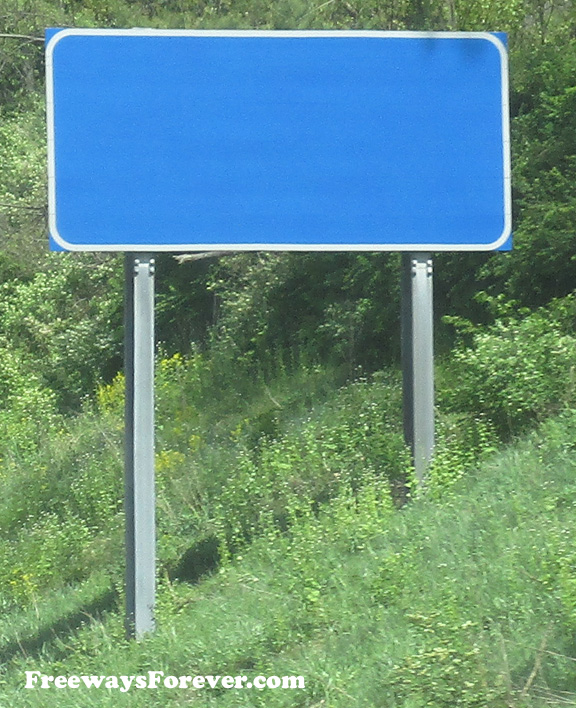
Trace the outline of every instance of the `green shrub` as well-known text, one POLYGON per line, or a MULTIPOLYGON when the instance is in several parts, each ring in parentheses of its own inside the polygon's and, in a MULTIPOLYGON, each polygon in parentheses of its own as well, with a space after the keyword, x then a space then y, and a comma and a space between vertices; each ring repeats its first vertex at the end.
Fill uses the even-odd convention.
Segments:
POLYGON ((121 323, 121 267, 116 259, 74 254, 53 254, 48 258, 49 266, 29 281, 10 281, 0 285, 0 333, 9 346, 27 367, 28 375, 39 377, 47 388, 51 389, 61 409, 77 409, 82 401, 93 393, 99 380, 110 376, 120 363, 119 356, 122 338, 121 323))
POLYGON ((485 416, 468 413, 446 413, 438 412, 436 423, 436 443, 431 465, 427 475, 426 487, 429 493, 435 498, 445 496, 462 477, 473 467, 478 464, 484 454, 493 452, 497 449, 499 441, 493 423, 485 416))
POLYGON ((231 552, 242 546, 256 535, 268 531, 271 525, 278 529, 290 528, 300 517, 320 508, 323 503, 340 496, 342 489, 358 495, 370 479, 380 479, 390 490, 406 476, 409 465, 408 454, 398 427, 397 392, 396 381, 373 382, 359 381, 342 389, 332 404, 323 408, 319 415, 295 422, 271 437, 262 436, 256 447, 246 445, 246 441, 253 442, 250 432, 250 421, 246 421, 246 432, 241 427, 233 432, 234 470, 222 483, 213 506, 214 521, 224 545, 231 552))
POLYGON ((439 393, 439 405, 450 411, 464 412, 487 417, 494 425, 499 435, 505 437, 523 430, 574 401, 576 374, 576 338, 564 332, 544 311, 537 311, 520 320, 511 318, 498 321, 487 330, 474 330, 471 346, 460 346, 455 350, 449 368, 451 373, 439 393))
POLYGON ((8 464, 39 449, 45 444, 59 417, 56 408, 56 396, 35 372, 32 358, 0 344, 0 463, 8 464))

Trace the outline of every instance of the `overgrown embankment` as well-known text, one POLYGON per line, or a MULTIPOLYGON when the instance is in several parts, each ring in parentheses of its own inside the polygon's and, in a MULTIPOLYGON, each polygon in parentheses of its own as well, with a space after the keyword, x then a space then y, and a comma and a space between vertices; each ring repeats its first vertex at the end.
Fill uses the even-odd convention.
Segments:
POLYGON ((310 5, 299 0, 197 2, 142 0, 0 1, 0 295, 0 664, 0 704, 35 707, 55 700, 22 689, 22 670, 36 667, 51 673, 138 673, 150 667, 174 673, 234 671, 306 675, 309 684, 303 693, 90 694, 58 693, 58 705, 260 705, 515 708, 574 705, 574 621, 573 430, 575 351, 575 242, 576 16, 572 2, 473 0, 448 2, 339 0, 310 5), (401 430, 398 360, 399 254, 337 253, 243 253, 179 265, 167 254, 158 258, 158 427, 159 633, 141 645, 125 644, 121 625, 123 581, 122 454, 122 267, 117 256, 46 253, 44 74, 41 34, 46 26, 450 30, 509 31, 515 246, 510 254, 443 253, 435 258, 438 444, 426 494, 403 505, 412 480, 401 430), (537 425, 541 432, 519 442, 537 425))
POLYGON ((440 499, 421 498, 395 511, 381 480, 374 476, 356 493, 341 494, 316 512, 301 513, 286 533, 271 528, 216 574, 195 585, 161 579, 158 632, 141 644, 125 643, 120 612, 108 612, 81 628, 44 642, 24 657, 19 650, 5 660, 3 698, 7 705, 35 707, 45 705, 49 691, 22 689, 24 671, 34 669, 50 675, 138 675, 152 668, 173 675, 304 675, 307 688, 298 691, 174 690, 111 692, 90 689, 58 690, 58 706, 137 706, 186 705, 191 701, 200 706, 381 706, 387 708, 425 706, 484 708, 573 705, 576 699, 573 662, 576 596, 574 592, 576 477, 574 449, 576 415, 567 411, 503 453, 492 455, 440 499))
MULTIPOLYGON (((438 364, 438 449, 427 491, 399 509, 399 490, 412 482, 401 430, 399 375, 393 371, 338 385, 333 372, 317 367, 255 380, 238 366, 231 372, 202 355, 162 357, 158 367, 158 426, 159 634, 139 647, 125 644, 122 638, 122 377, 100 388, 97 401, 74 419, 64 417, 49 400, 26 420, 44 433, 3 443, 1 591, 6 620, 0 653, 5 663, 8 696, 21 685, 21 671, 32 663, 49 673, 138 673, 144 665, 175 673, 251 672, 305 674, 309 682, 299 705, 356 705, 408 706, 546 706, 538 691, 565 696, 576 690, 570 678, 575 599, 572 513, 576 491, 573 482, 574 391, 571 384, 576 358, 572 297, 520 318, 505 313, 492 328, 478 328, 460 320, 461 343, 453 355, 438 364), (540 422, 541 432, 495 456, 496 448, 540 422)), ((298 705, 292 696, 226 693, 194 695, 199 705, 298 705)), ((59 693, 59 705, 107 705, 101 694, 59 693)), ((160 696, 124 695, 125 705, 161 705, 160 696)), ((19 705, 41 705, 43 693, 25 692, 19 705)), ((11 408, 5 408, 5 425, 14 420, 11 408)), ((187 695, 170 699, 185 704, 187 695)))

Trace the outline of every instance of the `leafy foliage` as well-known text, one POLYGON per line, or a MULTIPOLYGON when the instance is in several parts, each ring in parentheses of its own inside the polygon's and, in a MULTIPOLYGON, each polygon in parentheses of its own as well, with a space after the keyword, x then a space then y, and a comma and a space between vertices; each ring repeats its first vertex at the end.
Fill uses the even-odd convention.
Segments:
POLYGON ((217 348, 226 350, 235 357, 244 356, 265 366, 270 354, 274 357, 285 356, 289 363, 328 361, 341 362, 350 374, 359 366, 373 367, 387 355, 398 355, 398 344, 391 344, 389 330, 399 328, 397 283, 399 278, 398 259, 384 254, 354 256, 349 254, 241 254, 225 259, 220 263, 211 287, 218 299, 219 315, 214 335, 217 348), (373 296, 375 292, 386 304, 386 308, 373 296))
POLYGON ((522 430, 529 424, 574 403, 574 388, 573 381, 576 364, 576 342, 573 335, 564 333, 550 318, 548 312, 540 311, 521 319, 511 318, 498 320, 490 329, 477 331, 473 336, 472 348, 462 346, 454 351, 452 388, 444 392, 443 401, 449 408, 486 416, 503 436, 522 430))
MULTIPOLYGON (((106 660, 132 674, 162 657, 168 669, 188 673, 190 665, 273 668, 289 664, 313 676, 300 705, 366 705, 490 707, 551 705, 576 691, 571 671, 576 595, 573 510, 575 320, 574 251, 575 10, 573 2, 506 1, 340 0, 312 4, 306 0, 172 0, 0 1, 0 54, 0 290, 0 537, 0 603, 10 619, 27 610, 38 615, 71 583, 121 589, 121 448, 123 377, 118 375, 121 338, 121 265, 117 259, 67 254, 46 255, 42 43, 38 41, 45 26, 107 26, 506 30, 510 32, 514 171, 515 250, 508 254, 443 254, 436 258, 437 317, 444 350, 457 338, 455 353, 446 355, 438 370, 438 444, 427 493, 395 512, 411 474, 400 430, 400 394, 397 374, 377 370, 398 358, 399 262, 390 254, 243 254, 179 265, 168 255, 159 259, 158 450, 157 454, 159 551, 161 566, 159 614, 169 631, 139 648, 126 648, 118 615, 55 644, 37 635, 52 674, 62 667, 100 673, 106 660), (560 412, 560 420, 545 422, 544 434, 514 448, 498 463, 487 462, 499 443, 560 412), (183 573, 186 557, 198 558, 203 548, 213 555, 201 569, 183 573), (196 587, 181 581, 218 569, 220 574, 196 587)), ((200 705, 296 705, 278 694, 244 698, 228 695, 194 697, 200 705)), ((7 659, 19 679, 25 662, 14 649, 7 659)))
MULTIPOLYGON (((145 641, 128 645, 122 638, 121 616, 113 611, 62 637, 43 642, 41 656, 32 658, 12 649, 6 662, 3 689, 6 701, 21 695, 22 672, 33 667, 48 674, 133 675, 150 666, 176 676, 194 672, 242 674, 304 675, 307 683, 301 692, 195 691, 194 700, 199 706, 305 706, 323 701, 335 708, 347 708, 351 703, 405 707, 458 706, 465 708, 547 708, 574 699, 573 651, 574 507, 576 500, 574 480, 574 412, 567 412, 536 434, 484 463, 482 470, 459 481, 451 497, 439 502, 423 498, 397 512, 391 506, 388 488, 373 476, 357 494, 342 493, 316 512, 301 513, 287 534, 272 530, 257 539, 220 572, 196 585, 160 579, 159 631, 145 641)), ((0 647, 6 653, 6 638, 15 636, 28 647, 35 627, 46 630, 33 611, 27 617, 19 610, 10 613, 11 627, 3 626, 0 647)), ((162 705, 171 700, 188 700, 188 695, 159 688, 157 692, 114 694, 114 702, 121 706, 162 705)), ((81 689, 58 694, 61 706, 102 705, 102 694, 81 689)), ((48 598, 36 597, 37 606, 52 617, 78 605, 56 593, 48 598)), ((45 693, 31 690, 25 697, 31 708, 45 703, 45 693)), ((23 596, 33 578, 17 577, 23 596)), ((87 594, 91 589, 85 581, 78 591, 87 594)), ((92 581, 102 587, 101 572, 92 581)))
MULTIPOLYGON (((0 62, 3 69, 0 81, 0 155, 3 167, 0 177, 0 227, 3 237, 0 272, 29 277, 53 267, 44 263, 45 224, 42 44, 25 37, 41 38, 45 26, 251 27, 505 30, 510 32, 514 170, 515 249, 510 255, 448 254, 437 257, 436 282, 438 313, 470 317, 477 322, 487 321, 488 314, 471 299, 479 287, 534 308, 571 291, 575 280, 572 237, 575 227, 572 191, 574 159, 572 115, 574 74, 573 25, 575 16, 572 2, 477 0, 433 3, 421 0, 342 2, 338 0, 313 5, 303 0, 224 0, 215 4, 175 0, 163 3, 146 0, 103 0, 25 3, 2 0, 0 7, 4 37, 0 38, 0 62)), ((216 344, 232 358, 246 357, 266 367, 265 359, 282 359, 285 365, 325 361, 328 356, 350 374, 360 366, 371 372, 398 355, 398 314, 398 262, 396 256, 364 254, 246 254, 177 267, 168 256, 161 259, 159 283, 159 337, 170 353, 216 344)), ((450 336, 439 321, 439 338, 449 345, 450 336)), ((117 362, 114 352, 101 366, 110 370, 117 362)))
POLYGON ((0 303, 0 335, 21 362, 22 375, 40 376, 45 386, 51 390, 63 409, 77 407, 84 397, 93 392, 98 381, 111 375, 119 363, 121 340, 121 308, 122 298, 119 286, 118 267, 114 260, 88 257, 61 260, 57 253, 50 259, 51 269, 36 274, 30 281, 8 281, 0 285, 2 296, 0 303))

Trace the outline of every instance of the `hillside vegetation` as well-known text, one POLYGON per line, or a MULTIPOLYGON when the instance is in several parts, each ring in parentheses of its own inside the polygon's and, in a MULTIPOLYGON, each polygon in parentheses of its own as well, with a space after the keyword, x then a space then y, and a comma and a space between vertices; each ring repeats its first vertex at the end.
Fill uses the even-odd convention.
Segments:
MULTIPOLYGON (((576 704, 574 671, 575 461, 576 416, 568 410, 501 454, 485 453, 482 463, 436 498, 420 498, 396 511, 381 477, 367 474, 354 491, 345 478, 331 500, 304 508, 304 496, 286 531, 269 521, 242 551, 221 565, 218 572, 195 583, 162 573, 158 612, 159 632, 138 645, 124 641, 121 613, 101 571, 95 571, 83 583, 34 596, 29 610, 14 608, 2 619, 0 649, 4 664, 2 696, 5 706, 45 706, 46 691, 23 689, 25 670, 37 670, 49 675, 138 675, 150 670, 164 671, 167 677, 191 674, 305 676, 305 689, 288 691, 174 690, 109 692, 87 689, 58 691, 57 706, 151 705, 294 706, 395 706, 538 707, 576 704)), ((292 481, 296 469, 282 456, 287 483, 292 481)), ((357 392, 352 388, 341 393, 350 407, 357 392)), ((166 494, 161 505, 160 519, 170 517, 166 494)))
POLYGON ((124 642, 123 622, 121 477, 122 377, 100 388, 95 401, 72 419, 56 412, 27 414, 35 439, 4 438, 3 459, 0 578, 4 617, 0 627, 0 643, 7 705, 45 705, 45 691, 23 690, 24 670, 39 670, 49 675, 134 675, 153 669, 173 674, 305 675, 307 689, 296 692, 204 691, 168 691, 110 694, 91 689, 59 692, 58 706, 188 704, 224 705, 529 706, 550 706, 576 698, 573 676, 575 487, 574 482, 574 388, 569 383, 576 365, 571 297, 519 319, 501 317, 492 328, 481 328, 439 365, 439 444, 427 491, 405 503, 405 482, 410 487, 409 462, 401 437, 399 375, 392 369, 338 386, 337 373, 316 366, 277 376, 272 383, 238 375, 234 386, 202 355, 161 357, 158 368, 158 498, 159 562, 158 633, 138 646, 124 642), (496 455, 503 442, 541 422, 540 430, 496 455))
POLYGON ((576 8, 572 0, 385 1, 224 0, 217 2, 113 0, 0 0, 0 562, 0 705, 5 706, 180 705, 423 708, 545 708, 576 704, 575 412, 576 406, 576 221, 575 182, 576 8), (439 254, 435 259, 438 446, 425 490, 416 490, 402 433, 399 358, 399 257, 394 254, 247 253, 180 264, 169 254, 158 258, 157 444, 158 530, 158 632, 137 645, 123 639, 123 485, 122 264, 120 256, 47 252, 42 33, 48 26, 435 29, 506 30, 511 52, 515 249, 509 254, 439 254), (31 669, 54 675, 208 674, 304 676, 306 688, 291 691, 187 690, 26 690, 23 673, 31 669))

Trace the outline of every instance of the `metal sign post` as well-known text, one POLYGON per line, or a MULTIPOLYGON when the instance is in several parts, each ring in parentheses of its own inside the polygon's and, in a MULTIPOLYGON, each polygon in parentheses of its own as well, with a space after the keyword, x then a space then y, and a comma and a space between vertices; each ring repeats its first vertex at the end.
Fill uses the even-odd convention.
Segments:
POLYGON ((430 253, 409 253, 402 256, 402 304, 401 321, 403 385, 404 425, 405 440, 411 447, 417 485, 422 486, 432 459, 434 444, 434 360, 433 337, 433 272, 432 259, 430 253))
POLYGON ((152 255, 127 253, 125 257, 125 371, 126 383, 125 428, 126 598, 126 630, 129 637, 140 638, 146 633, 154 630, 155 576, 155 492, 154 469, 154 277, 155 263, 152 255))

